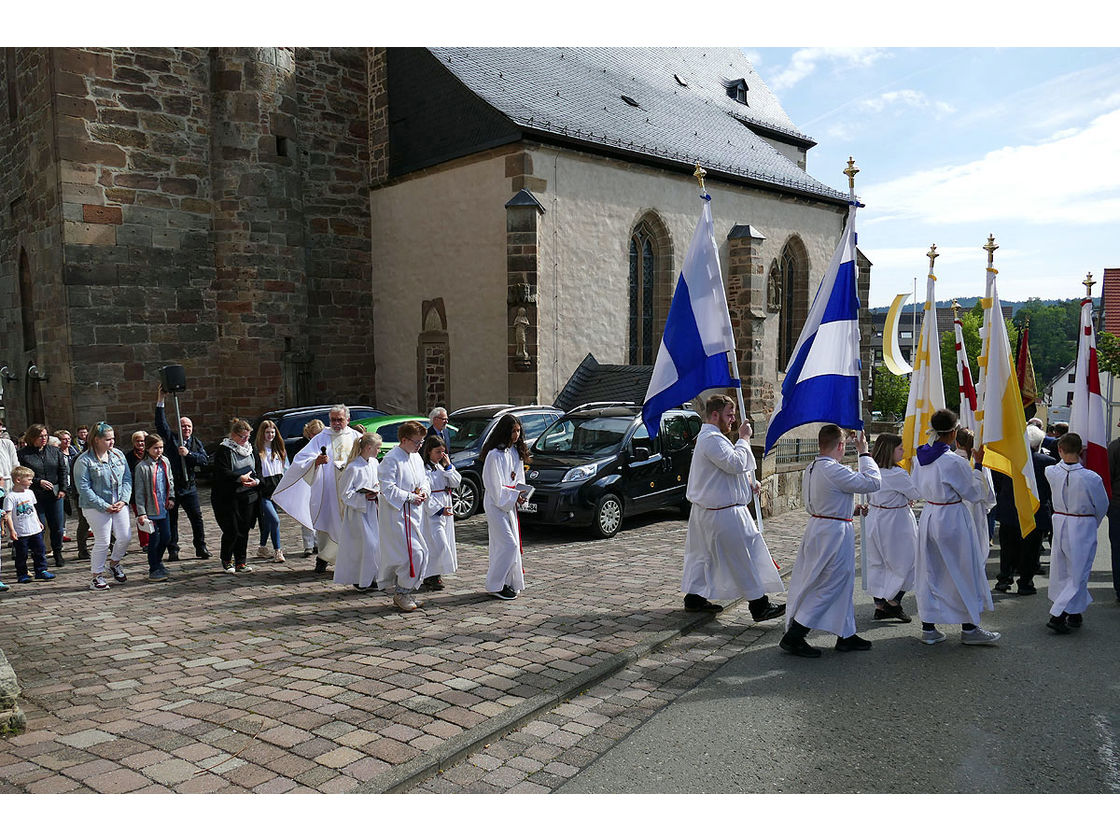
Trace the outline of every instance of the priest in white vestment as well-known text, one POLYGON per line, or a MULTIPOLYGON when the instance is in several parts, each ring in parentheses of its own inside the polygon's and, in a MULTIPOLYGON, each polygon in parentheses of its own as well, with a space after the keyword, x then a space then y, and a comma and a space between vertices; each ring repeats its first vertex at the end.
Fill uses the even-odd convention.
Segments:
POLYGON ((378 571, 380 551, 377 496, 379 487, 377 454, 381 445, 380 435, 366 433, 355 443, 350 460, 342 474, 342 521, 333 581, 339 584, 350 584, 362 590, 374 587, 378 571))
POLYGON ((344 405, 335 405, 329 410, 330 427, 317 434, 296 454, 272 496, 272 501, 304 526, 315 530, 318 549, 315 571, 321 573, 326 571, 328 562, 336 558, 342 520, 341 485, 342 474, 355 442, 362 436, 359 432, 348 427, 349 409, 344 405))
MULTIPOLYGON (((986 551, 982 555, 976 521, 967 502, 979 503, 987 497, 986 480, 982 473, 952 451, 959 422, 954 412, 941 408, 931 417, 931 430, 937 439, 934 443, 918 447, 912 470, 916 486, 926 502, 920 519, 916 589, 916 597, 923 630, 921 641, 926 644, 938 644, 948 637, 935 626, 940 623, 953 623, 962 625, 961 642, 968 645, 990 645, 998 641, 1000 633, 979 628, 981 611, 994 609, 985 570, 986 551)), ((983 449, 977 448, 974 456, 983 462, 983 449)))
POLYGON ((856 494, 873 493, 880 489, 881 477, 878 466, 868 451, 866 439, 862 431, 857 436, 858 473, 840 463, 845 453, 845 433, 836 424, 826 424, 818 434, 819 457, 806 468, 802 480, 802 495, 805 508, 810 516, 792 573, 786 614, 788 630, 779 643, 782 649, 797 656, 818 657, 821 652, 807 643, 805 637, 811 628, 837 635, 836 650, 845 652, 871 649, 871 643, 857 635, 854 615, 855 547, 853 516, 856 494))
POLYGON ((392 596, 395 605, 402 611, 409 612, 418 608, 414 594, 425 576, 429 557, 425 534, 425 503, 431 494, 430 484, 419 453, 425 437, 424 427, 416 421, 406 421, 398 427, 399 444, 384 457, 378 469, 380 486, 379 509, 380 565, 378 575, 378 586, 392 596))
POLYGON ((1074 433, 1065 433, 1058 441, 1058 451, 1062 459, 1060 463, 1046 467, 1045 474, 1051 490, 1053 510, 1053 529, 1048 586, 1049 597, 1052 602, 1048 627, 1062 635, 1082 626, 1082 613, 1093 600, 1088 591, 1088 581, 1096 553, 1099 526, 1109 507, 1109 501, 1101 477, 1095 472, 1084 467, 1079 460, 1083 445, 1081 437, 1074 433))
POLYGON ((719 612, 723 609, 708 599, 746 598, 754 621, 762 621, 784 615, 786 605, 769 603, 768 594, 786 591, 778 569, 749 511, 755 490, 754 473, 756 463, 748 441, 754 431, 745 420, 740 426, 734 446, 728 438, 735 419, 735 402, 727 395, 714 395, 705 403, 705 421, 696 440, 685 495, 691 505, 686 538, 681 592, 686 610, 719 612))

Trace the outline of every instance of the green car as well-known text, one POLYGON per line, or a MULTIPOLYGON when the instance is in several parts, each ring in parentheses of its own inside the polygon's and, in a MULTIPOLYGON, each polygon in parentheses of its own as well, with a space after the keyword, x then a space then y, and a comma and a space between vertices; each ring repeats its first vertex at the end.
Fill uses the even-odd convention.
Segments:
POLYGON ((427 431, 431 424, 430 420, 424 416, 402 415, 386 415, 352 420, 349 426, 353 428, 380 435, 382 439, 382 444, 377 456, 378 460, 382 460, 389 451, 398 445, 398 429, 401 424, 408 421, 415 421, 421 423, 427 431))

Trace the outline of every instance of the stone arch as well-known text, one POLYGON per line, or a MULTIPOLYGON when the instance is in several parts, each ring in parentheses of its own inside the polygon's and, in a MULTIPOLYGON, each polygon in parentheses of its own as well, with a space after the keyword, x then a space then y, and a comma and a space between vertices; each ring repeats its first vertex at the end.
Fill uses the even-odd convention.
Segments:
POLYGON ((443 297, 422 301, 421 320, 421 331, 418 338, 417 353, 417 410, 424 415, 437 405, 449 406, 451 402, 450 385, 450 359, 447 315, 443 297))
POLYGON ((673 294, 673 249, 671 236, 668 228, 657 211, 652 209, 642 212, 632 225, 627 245, 628 263, 628 309, 627 332, 628 360, 630 364, 653 365, 673 294))
POLYGON ((792 352, 807 317, 811 301, 809 290, 809 261, 807 249, 799 235, 795 234, 788 238, 776 262, 777 276, 780 286, 780 300, 779 333, 777 353, 778 369, 784 372, 790 364, 792 352))

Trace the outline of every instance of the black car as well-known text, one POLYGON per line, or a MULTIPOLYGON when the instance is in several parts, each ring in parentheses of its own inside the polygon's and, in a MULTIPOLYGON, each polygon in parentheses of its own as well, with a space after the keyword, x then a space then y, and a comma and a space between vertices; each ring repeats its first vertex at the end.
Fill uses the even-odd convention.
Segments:
POLYGON ((616 535, 625 516, 668 506, 678 506, 687 511, 685 493, 694 445, 703 423, 696 412, 682 408, 664 413, 659 434, 651 439, 642 420, 641 406, 630 403, 592 403, 571 410, 543 432, 531 447, 532 460, 527 473, 527 483, 536 488, 530 500, 522 508, 521 522, 588 525, 602 538, 616 535))
POLYGON ((456 519, 464 519, 474 514, 482 507, 483 494, 481 451, 498 418, 505 414, 512 414, 520 420, 526 445, 531 445, 538 435, 564 413, 553 406, 534 405, 517 407, 508 404, 474 406, 458 409, 449 415, 449 425, 454 427, 450 441, 450 459, 462 478, 461 485, 453 495, 453 508, 456 519))
MULTIPOLYGON (((320 405, 276 410, 268 412, 259 417, 253 426, 254 434, 262 421, 269 420, 277 425, 279 437, 283 438, 286 451, 289 458, 293 457, 308 442, 303 436, 303 427, 310 421, 317 419, 324 423, 324 427, 329 427, 329 413, 332 405, 320 405)), ((378 416, 387 416, 386 412, 369 406, 359 405, 348 406, 351 421, 378 416)))

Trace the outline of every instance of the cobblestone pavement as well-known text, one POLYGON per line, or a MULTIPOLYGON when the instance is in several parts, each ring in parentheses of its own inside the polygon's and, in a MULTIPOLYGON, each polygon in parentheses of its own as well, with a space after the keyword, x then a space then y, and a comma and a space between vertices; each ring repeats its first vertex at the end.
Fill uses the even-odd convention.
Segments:
MULTIPOLYGON (((0 644, 19 677, 28 731, 0 743, 0 792, 333 792, 407 789, 420 782, 423 790, 549 790, 657 708, 762 633, 740 608, 701 628, 704 618, 683 611, 678 590, 686 522, 671 510, 629 519, 618 537, 600 542, 579 529, 526 529, 524 549, 528 589, 514 602, 495 601, 481 592, 486 566, 486 526, 482 515, 458 525, 460 569, 443 592, 421 595, 422 610, 401 615, 381 593, 362 593, 312 572, 313 560, 301 558, 298 524, 282 516, 286 564, 256 561, 252 574, 226 575, 217 560, 186 559, 170 566, 173 579, 164 585, 146 582, 146 563, 134 543, 124 563, 131 579, 102 593, 88 590, 88 566, 75 561, 74 542, 66 545, 67 564, 54 582, 17 585, 0 597, 0 644), (672 643, 688 627, 695 632, 672 643)), ((767 541, 787 571, 804 527, 803 514, 795 512, 767 522, 767 541)), ((218 532, 204 498, 210 547, 216 552, 218 532)))

